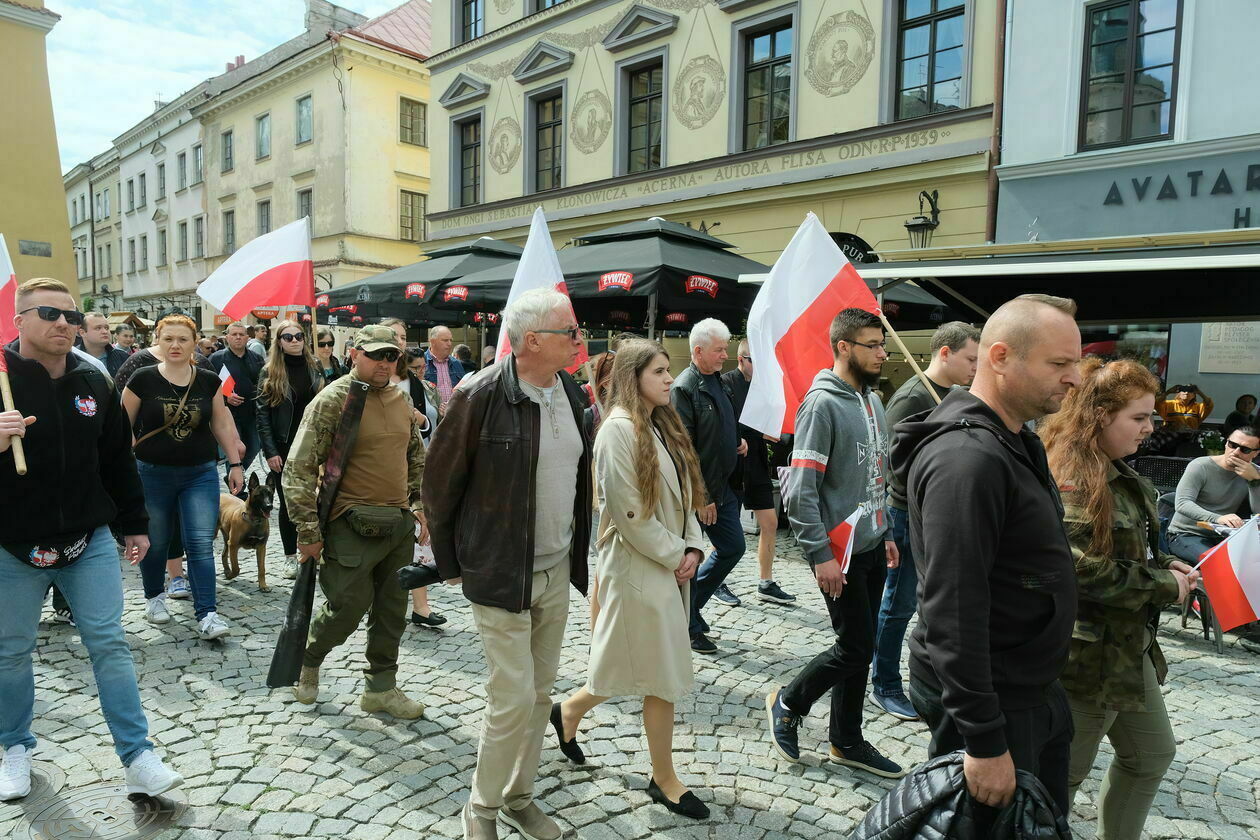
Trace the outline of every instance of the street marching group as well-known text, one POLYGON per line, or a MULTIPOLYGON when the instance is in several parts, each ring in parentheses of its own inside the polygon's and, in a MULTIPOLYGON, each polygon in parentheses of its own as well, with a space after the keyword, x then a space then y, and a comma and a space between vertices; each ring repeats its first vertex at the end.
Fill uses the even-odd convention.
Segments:
MULTIPOLYGON (((217 609, 213 539, 223 532, 225 573, 236 575, 235 549, 259 544, 250 517, 267 521, 276 498, 288 578, 315 565, 323 601, 312 620, 293 697, 305 705, 319 700, 321 665, 367 618, 363 710, 415 720, 425 709, 397 686, 399 644, 407 623, 441 625, 423 590, 407 595, 397 573, 422 557, 469 601, 487 664, 486 707, 463 825, 467 839, 496 838, 500 822, 535 840, 559 839, 562 829, 535 801, 535 782, 545 741, 581 765, 583 719, 612 696, 640 696, 650 764, 649 797, 681 817, 706 819, 710 808, 682 781, 673 761, 674 706, 694 690, 693 655, 721 654, 704 612, 711 599, 739 605, 725 582, 746 549, 740 508, 754 511, 759 526, 757 599, 784 605, 797 601, 773 579, 776 510, 768 445, 791 446, 779 487, 792 531, 813 571, 835 638, 765 698, 767 741, 785 761, 800 762, 799 724, 830 691, 827 760, 859 771, 898 780, 908 773, 863 734, 864 703, 930 729, 929 758, 955 755, 980 823, 992 819, 1030 783, 1064 817, 1105 736, 1114 750, 1098 799, 1098 837, 1137 839, 1176 747, 1160 687, 1168 671, 1156 637, 1161 609, 1193 596, 1198 555, 1221 539, 1213 525, 1241 526, 1240 505, 1260 511, 1259 433, 1251 416, 1229 431, 1225 453, 1189 465, 1170 528, 1177 557, 1163 552, 1154 489, 1125 462, 1148 438, 1168 391, 1138 362, 1084 358, 1072 300, 1025 294, 998 308, 980 330, 958 321, 941 326, 931 340, 931 364, 884 403, 876 390, 887 355, 885 322, 865 308, 843 308, 829 323, 830 366, 818 371, 796 409, 790 442, 742 424, 757 362, 744 340, 735 369, 722 373, 732 335, 719 320, 703 319, 690 331, 690 364, 675 378, 661 344, 624 333, 592 362, 586 386, 568 374, 586 345, 567 296, 546 288, 517 296, 502 317, 510 352, 476 370, 453 356, 449 329, 431 330, 428 351, 408 347, 403 322, 367 325, 355 332, 343 367, 331 332, 284 320, 264 339, 232 323, 217 350, 184 315, 161 318, 151 347, 138 351, 99 316, 79 312, 62 282, 35 278, 17 290, 17 339, 3 350, 14 406, 0 415, 0 730, 0 801, 30 793, 35 689, 32 655, 48 591, 60 618, 74 622, 92 662, 102 708, 131 793, 158 796, 183 781, 154 751, 123 624, 123 560, 140 568, 149 623, 171 622, 168 599, 191 599, 199 638, 220 639, 232 630, 217 609), (590 662, 583 687, 553 703, 573 587, 591 602, 590 662), (906 682, 901 675, 902 640, 915 613, 906 682), (261 451, 269 478, 244 474, 261 451)), ((1189 389, 1169 402, 1196 403, 1189 389)))

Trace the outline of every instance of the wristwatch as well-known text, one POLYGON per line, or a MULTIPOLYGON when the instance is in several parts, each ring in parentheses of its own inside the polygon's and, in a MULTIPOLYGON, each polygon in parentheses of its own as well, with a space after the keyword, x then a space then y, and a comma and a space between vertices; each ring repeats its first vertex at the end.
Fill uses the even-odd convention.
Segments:
POLYGON ((243 463, 228 463, 227 467, 229 471, 233 468, 243 468, 243 463))

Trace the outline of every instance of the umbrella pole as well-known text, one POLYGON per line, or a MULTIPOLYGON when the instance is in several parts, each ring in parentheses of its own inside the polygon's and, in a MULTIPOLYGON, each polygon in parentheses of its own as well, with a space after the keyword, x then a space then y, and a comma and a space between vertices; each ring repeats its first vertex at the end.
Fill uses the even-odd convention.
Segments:
POLYGON ((649 340, 655 340, 655 325, 657 310, 657 296, 655 292, 649 297, 648 308, 648 336, 649 340))

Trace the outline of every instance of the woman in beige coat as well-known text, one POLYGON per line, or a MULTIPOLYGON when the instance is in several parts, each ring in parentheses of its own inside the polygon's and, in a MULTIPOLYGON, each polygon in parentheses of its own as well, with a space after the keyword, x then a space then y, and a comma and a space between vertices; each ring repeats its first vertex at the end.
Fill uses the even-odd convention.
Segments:
POLYGON ((706 503, 697 457, 685 429, 670 402, 669 358, 658 343, 637 339, 621 344, 613 366, 610 401, 612 408, 600 427, 594 447, 600 509, 597 568, 600 582, 600 611, 593 631, 587 684, 552 710, 552 720, 562 752, 577 764, 585 761, 575 736, 582 716, 612 695, 644 696, 644 724, 653 769, 648 794, 673 812, 703 820, 709 810, 678 778, 672 762, 674 703, 694 687, 688 629, 690 582, 702 557, 703 536, 695 515, 706 503))

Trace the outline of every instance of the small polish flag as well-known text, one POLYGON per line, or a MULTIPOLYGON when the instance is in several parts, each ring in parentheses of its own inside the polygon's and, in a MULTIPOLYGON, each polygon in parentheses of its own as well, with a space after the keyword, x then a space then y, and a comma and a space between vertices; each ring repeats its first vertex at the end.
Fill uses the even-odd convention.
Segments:
POLYGON ((16 303, 17 281, 14 267, 8 253, 4 235, 0 233, 0 343, 8 344, 19 335, 14 320, 16 313, 16 303))
POLYGON ((233 395, 237 392, 235 390, 236 384, 234 378, 225 363, 219 372, 219 377, 221 381, 221 386, 220 391, 225 397, 233 395))
POLYGON ((1226 540, 1204 554, 1197 567, 1222 631, 1228 631, 1244 624, 1257 621, 1260 616, 1260 517, 1253 517, 1226 540))
POLYGON ((840 564, 842 573, 847 573, 850 563, 856 527, 864 508, 859 506, 847 518, 828 533, 829 539, 834 557, 840 564))
POLYGON ((240 320, 257 307, 315 306, 315 301, 309 216, 298 220, 252 240, 235 252, 198 287, 198 295, 231 318, 240 320))
POLYGON ((879 313, 876 298, 812 211, 806 216, 759 291, 749 313, 747 331, 750 352, 756 367, 740 422, 771 436, 793 433, 797 409, 819 371, 833 366, 833 352, 828 339, 831 322, 841 310, 855 307, 879 313))

